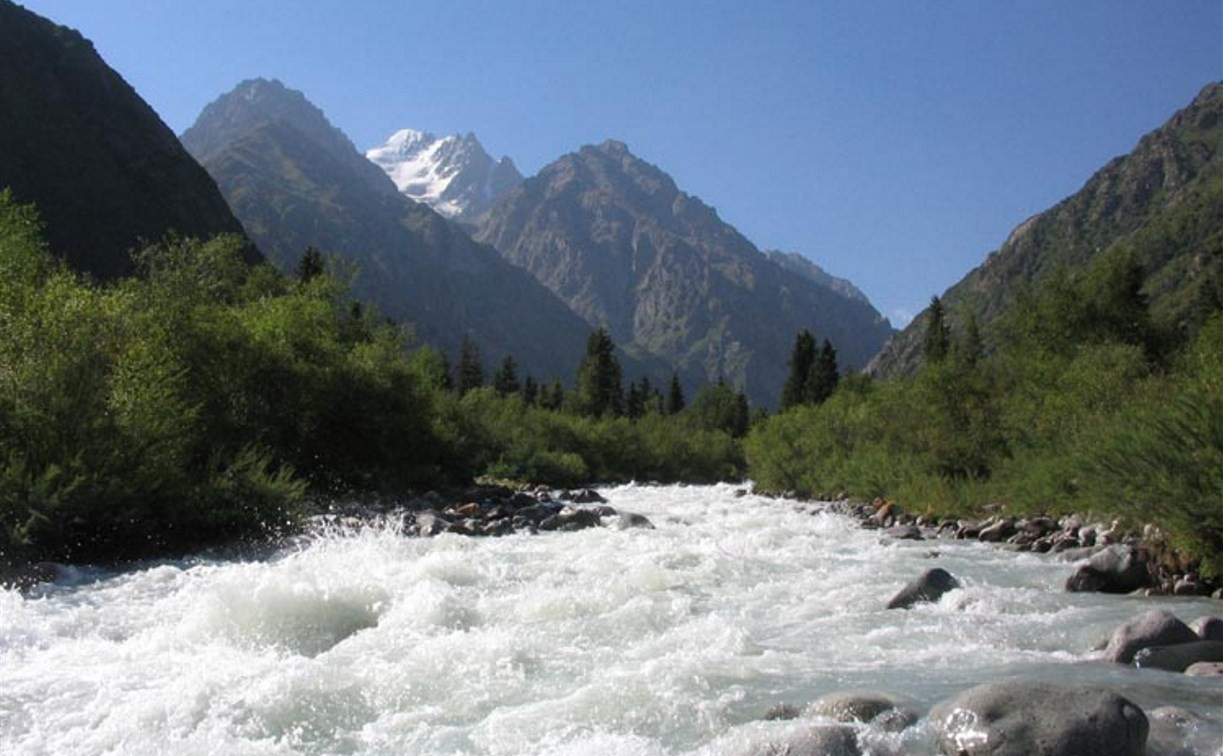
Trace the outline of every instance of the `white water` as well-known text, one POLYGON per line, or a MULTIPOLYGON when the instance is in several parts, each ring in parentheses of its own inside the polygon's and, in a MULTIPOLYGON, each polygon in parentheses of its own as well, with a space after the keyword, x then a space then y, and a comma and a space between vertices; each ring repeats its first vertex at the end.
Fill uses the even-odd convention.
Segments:
MULTIPOLYGON (((733 487, 625 487, 604 491, 613 507, 646 513, 657 530, 596 530, 478 539, 449 534, 430 539, 401 537, 393 527, 328 535, 259 561, 185 561, 111 575, 84 572, 28 594, 0 591, 0 754, 737 754, 795 732, 801 723, 759 721, 764 711, 780 701, 801 705, 831 691, 866 689, 897 694, 923 714, 937 701, 978 683, 1014 676, 1110 686, 1145 707, 1175 703, 1211 720, 1205 740, 1223 732, 1223 690, 1217 680, 1103 664, 1088 650, 1120 623, 1153 606, 1168 607, 1186 621, 1221 610, 1218 601, 1065 594, 1060 588, 1072 567, 1043 556, 1006 553, 981 544, 943 541, 881 543, 878 533, 860 530, 851 520, 788 502, 736 495, 733 487), (941 565, 965 584, 936 603, 903 612, 882 607, 909 578, 941 565)), ((930 752, 932 737, 921 722, 901 735, 866 734, 873 753, 930 752)))

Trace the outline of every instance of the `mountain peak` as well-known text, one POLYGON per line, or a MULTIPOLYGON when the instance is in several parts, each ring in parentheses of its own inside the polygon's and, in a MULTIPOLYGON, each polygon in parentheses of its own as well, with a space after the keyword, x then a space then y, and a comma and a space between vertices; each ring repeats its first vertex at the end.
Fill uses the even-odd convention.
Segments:
POLYGON ((428 204, 440 213, 449 217, 474 217, 484 212, 498 199, 522 181, 522 177, 508 156, 494 162, 473 132, 451 135, 439 139, 429 132, 401 129, 390 136, 384 144, 365 151, 366 158, 384 171, 401 193, 411 199, 428 204))

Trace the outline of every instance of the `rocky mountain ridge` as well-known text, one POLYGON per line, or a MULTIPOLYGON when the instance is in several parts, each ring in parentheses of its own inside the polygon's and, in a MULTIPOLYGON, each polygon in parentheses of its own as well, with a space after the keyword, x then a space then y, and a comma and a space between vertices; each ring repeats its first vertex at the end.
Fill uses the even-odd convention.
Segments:
POLYGON ((542 378, 573 376, 590 329, 546 289, 427 206, 404 198, 383 171, 365 159, 305 96, 275 80, 247 80, 205 108, 199 119, 183 136, 184 145, 201 160, 256 243, 280 268, 290 271, 309 245, 357 265, 354 294, 375 303, 383 315, 413 323, 419 338, 455 355, 461 338, 469 336, 480 345, 487 367, 512 353, 523 372, 542 378))
MULTIPOLYGON (((76 269, 106 280, 132 272, 129 251, 145 242, 159 241, 170 231, 198 237, 244 232, 210 177, 183 148, 175 136, 146 102, 100 57, 91 43, 76 31, 51 22, 7 0, 0 0, 0 188, 10 187, 18 202, 37 204, 50 247, 76 269)), ((247 258, 256 261, 259 255, 251 246, 247 258)))
MULTIPOLYGON (((1176 113, 1162 126, 1142 137, 1130 153, 1112 160, 1093 175, 1079 191, 1049 209, 1020 223, 996 251, 941 296, 944 309, 960 322, 972 314, 988 338, 990 326, 1024 288, 1036 286, 1055 271, 1080 269, 1098 256, 1126 249, 1134 254, 1144 269, 1144 293, 1150 301, 1152 314, 1167 327, 1176 328, 1204 275, 1223 260, 1223 155, 1223 84, 1216 82, 1205 86, 1188 106, 1176 113)), ((884 377, 912 373, 921 362, 921 341, 930 316, 926 309, 892 340, 870 365, 870 372, 884 377)))
POLYGON ((865 366, 892 332, 885 318, 863 301, 843 295, 773 262, 701 200, 683 192, 665 172, 633 155, 622 142, 608 141, 561 157, 508 193, 480 222, 475 239, 493 245, 507 260, 526 269, 592 325, 606 326, 617 342, 671 364, 704 382, 723 380, 744 388, 754 403, 772 407, 778 399, 794 337, 803 328, 830 339, 839 351, 841 366, 865 366))

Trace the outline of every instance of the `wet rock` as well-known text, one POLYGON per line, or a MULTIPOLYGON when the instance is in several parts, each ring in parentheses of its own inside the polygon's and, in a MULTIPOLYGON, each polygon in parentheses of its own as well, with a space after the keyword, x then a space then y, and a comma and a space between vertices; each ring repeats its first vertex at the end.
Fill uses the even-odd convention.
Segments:
POLYGON ((780 721, 797 719, 801 713, 800 709, 792 704, 780 703, 769 708, 761 718, 766 721, 780 721))
POLYGON ((918 603, 938 601, 940 597, 949 591, 961 587, 960 583, 952 575, 942 568, 934 568, 925 572, 907 585, 888 602, 887 609, 902 608, 908 608, 918 603))
POLYGON ((1114 662, 1128 664, 1134 660, 1134 656, 1142 649, 1154 646, 1168 646, 1197 641, 1199 637, 1191 629, 1167 610, 1151 610, 1136 617, 1115 630, 1105 651, 1105 659, 1114 662))
POLYGON ((861 756, 862 752, 859 746, 856 729, 846 725, 816 726, 785 741, 771 743, 753 752, 753 756, 861 756))
POLYGON ((1009 518, 1003 518, 981 529, 978 535, 979 540, 987 542, 1001 542, 1016 534, 1016 528, 1013 520, 1009 518))
POLYGON ((446 514, 450 516, 462 518, 472 518, 480 516, 481 512, 480 504, 473 502, 464 504, 453 507, 447 510, 446 514))
POLYGON ((890 696, 876 693, 852 691, 825 695, 808 706, 807 715, 827 717, 845 723, 862 722, 887 731, 898 732, 917 722, 918 716, 915 712, 890 696))
POLYGON ((935 707, 930 716, 930 722, 937 735, 940 752, 949 756, 988 754, 995 756, 1080 756, 1090 754, 1117 756, 1143 756, 1149 729, 1147 718, 1137 705, 1110 690, 1084 686, 1063 686, 1040 682, 1008 681, 977 686, 935 707))
POLYGON ((64 570, 64 566, 57 563, 44 561, 30 564, 12 565, 0 565, 0 587, 13 589, 24 592, 41 583, 54 582, 64 570))
POLYGON ((958 520, 956 530, 954 536, 957 539, 977 539, 983 527, 982 524, 976 521, 966 520, 958 520))
POLYGON ((607 500, 595 490, 588 488, 566 492, 561 498, 578 504, 601 503, 606 503, 607 500))
POLYGON ((1199 594, 1201 590, 1200 584, 1192 578, 1185 576, 1175 581, 1172 593, 1178 596, 1191 596, 1199 594))
POLYGON ((445 531, 452 525, 451 521, 436 511, 431 509, 422 511, 416 513, 415 518, 415 528, 418 534, 424 536, 433 536, 445 531))
POLYGON ((637 528, 648 529, 654 529, 655 527, 647 517, 638 513, 623 511, 619 511, 616 523, 616 528, 621 530, 637 528))
POLYGON ((1210 640, 1223 641, 1223 618, 1211 616, 1203 616, 1193 621, 1189 626, 1202 640, 1210 640))
POLYGON ((571 532, 601 525, 600 517, 594 510, 583 508, 567 508, 556 516, 558 521, 557 529, 567 532, 571 532))
POLYGON ((1223 662, 1223 641, 1198 640, 1169 646, 1154 646, 1143 648, 1134 655, 1133 663, 1136 667, 1159 669, 1176 672, 1183 672, 1193 664, 1205 662, 1223 662))
POLYGON ((515 519, 521 518, 525 521, 532 522, 537 524, 556 515, 560 509, 549 504, 537 504, 532 506, 520 508, 515 513, 515 519))
POLYGON ((924 540, 922 533, 919 527, 915 525, 897 525, 884 529, 881 533, 886 537, 897 540, 924 540))
POLYGON ((1145 561, 1134 547, 1119 545, 1102 550, 1091 557, 1086 565, 1082 566, 1067 581, 1065 589, 1071 592, 1129 593, 1147 585, 1150 578, 1145 561))
POLYGON ((1219 662, 1199 662, 1189 666, 1184 673, 1191 676, 1218 677, 1223 677, 1223 663, 1219 662))

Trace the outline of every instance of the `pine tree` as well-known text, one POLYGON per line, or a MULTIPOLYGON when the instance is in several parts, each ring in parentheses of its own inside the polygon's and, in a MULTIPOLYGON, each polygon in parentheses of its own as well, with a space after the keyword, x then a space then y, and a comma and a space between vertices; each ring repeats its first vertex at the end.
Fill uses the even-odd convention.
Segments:
POLYGON ((939 296, 934 296, 931 301, 923 344, 923 353, 927 362, 932 363, 942 362, 948 355, 950 343, 950 336, 943 306, 939 296))
POLYGON ((457 393, 461 396, 474 389, 482 387, 484 383, 484 373, 479 350, 475 342, 468 337, 464 337, 460 349, 456 387, 457 393))
POLYGON ((807 387, 816 358, 814 336, 805 328, 796 338, 789 362, 789 374, 782 391, 781 404, 782 411, 798 405, 806 401, 808 394, 807 387))
POLYGON ((624 399, 621 381, 622 371, 615 354, 615 345, 605 328, 598 328, 588 338, 586 354, 578 370, 575 391, 578 410, 581 414, 596 417, 622 415, 624 399))
POLYGON ((529 407, 535 405, 537 401, 539 392, 539 388, 533 377, 529 375, 525 378, 522 386, 521 393, 524 404, 529 407))
POLYGON ((507 355, 503 360, 493 378, 493 387, 498 395, 504 397, 519 392, 521 388, 518 376, 516 363, 512 355, 507 355))
POLYGON ((673 372, 670 383, 665 406, 665 411, 667 415, 673 415, 677 414, 683 410, 685 406, 685 400, 682 388, 677 373, 673 372))
POLYGON ((325 273, 325 262, 321 251, 313 246, 308 246, 299 261, 295 272, 296 278, 304 284, 325 273))
POLYGON ((563 386, 559 380, 553 379, 543 384, 539 393, 538 404, 541 408, 553 411, 560 411, 564 405, 565 391, 563 386))
POLYGON ((832 396, 838 384, 840 377, 837 364, 836 350, 828 339, 824 339, 818 355, 812 365, 807 383, 804 387, 804 401, 808 403, 820 404, 832 396))
POLYGON ((630 382, 630 384, 626 399, 625 410, 626 415, 631 419, 636 419, 641 417, 644 413, 644 398, 637 381, 630 382))

